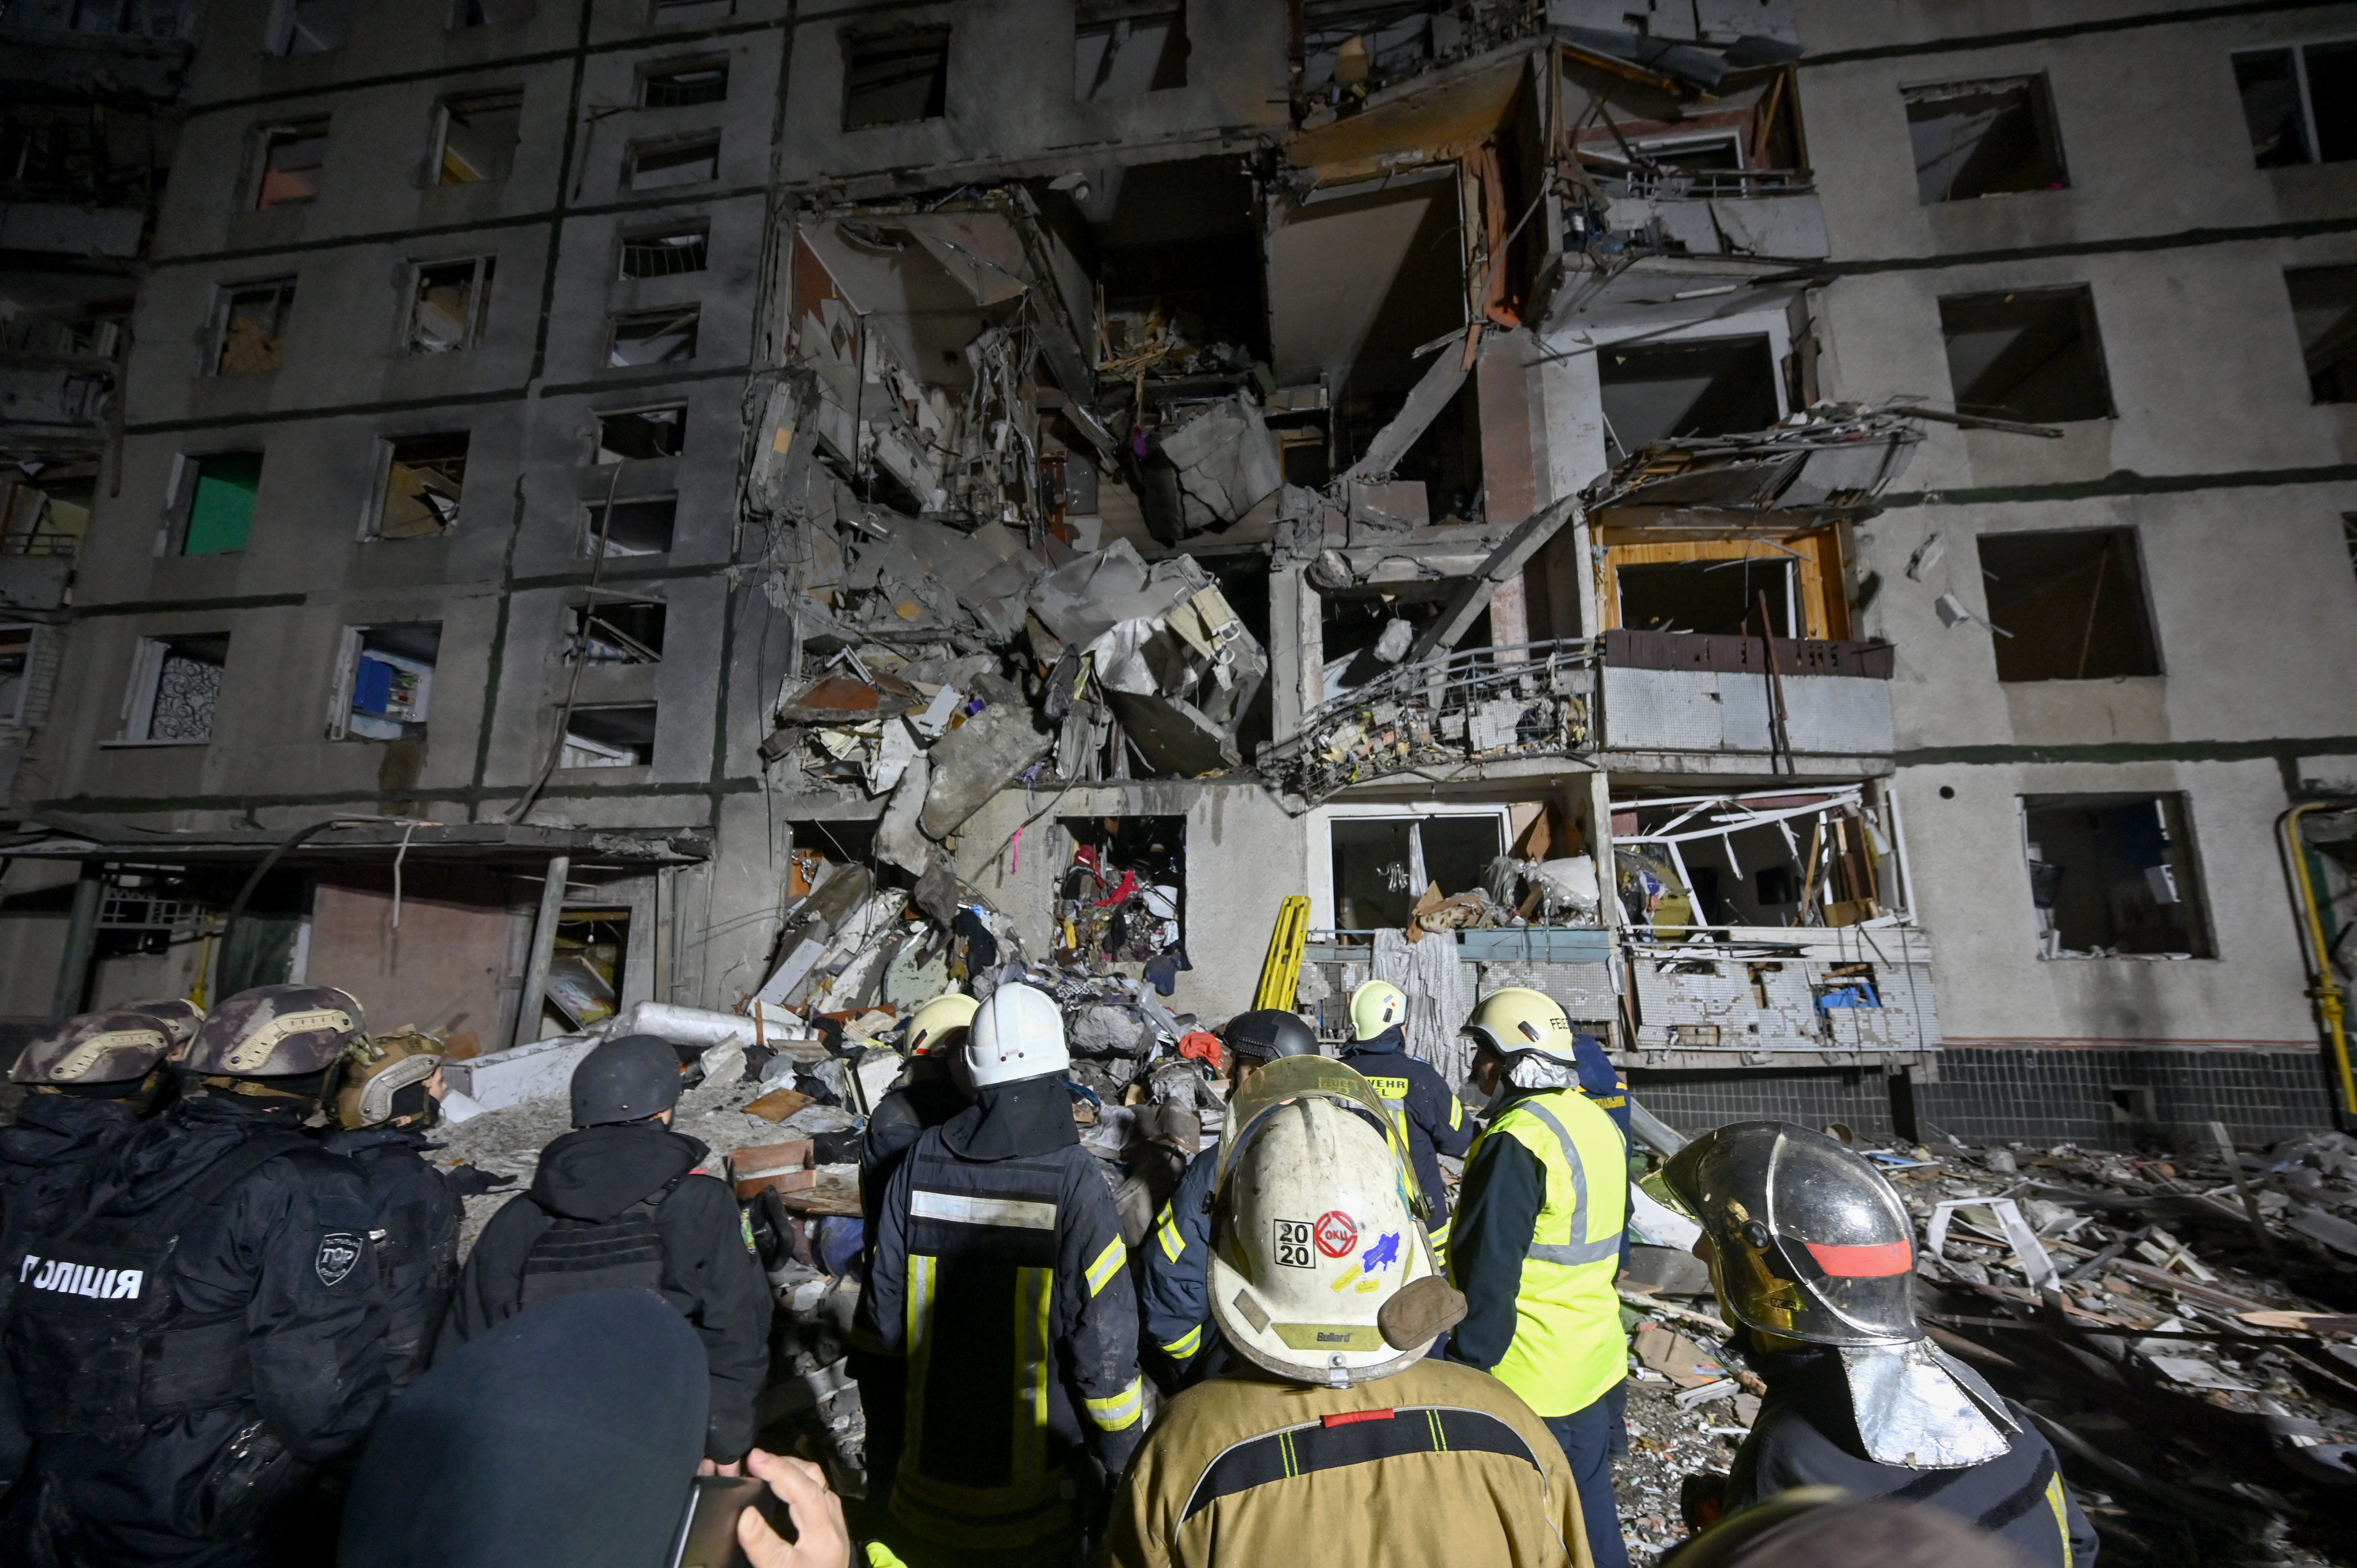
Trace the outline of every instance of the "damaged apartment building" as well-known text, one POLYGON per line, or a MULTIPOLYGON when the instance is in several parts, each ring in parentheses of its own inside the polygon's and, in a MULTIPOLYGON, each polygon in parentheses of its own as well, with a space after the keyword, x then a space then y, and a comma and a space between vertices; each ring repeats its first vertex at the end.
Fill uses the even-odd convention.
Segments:
POLYGON ((1254 1004, 1287 896, 1307 897, 1295 1003, 1340 1036, 1349 987, 1373 974, 1408 987, 1415 1047, 1458 1070, 1457 1024, 1487 988, 1539 983, 1608 1043, 1671 1122, 1768 1113, 1870 1131, 2119 1143, 2219 1116, 2251 1139, 2345 1110, 2330 1010, 2357 831, 2357 712, 2337 671, 2357 651, 2357 7, 2141 14, 2005 32, 1946 7, 1859 8, 1774 0, 978 0, 823 7, 767 0, 475 0, 398 16, 339 0, 214 0, 191 35, 180 127, 55 636, 55 690, 9 797, 8 1014, 303 975, 489 1053, 578 1031, 650 1000, 753 1015, 759 1035, 882 1019, 950 981, 1019 958, 1078 1008, 1132 1007, 1085 1048, 1133 1058, 1254 1004))

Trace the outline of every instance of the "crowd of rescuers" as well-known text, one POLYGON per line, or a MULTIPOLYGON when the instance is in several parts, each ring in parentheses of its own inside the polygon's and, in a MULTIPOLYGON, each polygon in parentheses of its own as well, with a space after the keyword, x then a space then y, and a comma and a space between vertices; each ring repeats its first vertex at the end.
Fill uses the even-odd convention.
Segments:
MULTIPOLYGON (((820 1466, 759 1448, 773 1300, 745 1208, 673 1121, 683 1053, 647 1035, 606 1040, 574 1072, 571 1121, 458 1267, 461 1200, 506 1180, 427 1160, 444 1089, 439 1043, 412 1030, 372 1037, 352 996, 327 986, 267 985, 201 1009, 171 1000, 80 1015, 31 1040, 10 1070, 25 1097, 0 1137, 0 1560, 38 1567, 343 1568, 927 1568, 931 1564, 1263 1565, 1299 1560, 1618 1568, 1629 1561, 1611 1487, 1628 1355, 1615 1282, 1625 1262, 1631 1175, 1626 1088, 1597 1043, 1537 990, 1498 990, 1465 1022, 1480 1116, 1405 1045, 1405 996, 1378 981, 1352 995, 1353 1042, 1336 1059, 1292 1012, 1245 1012, 1223 1032, 1228 1112, 1134 1253, 1104 1166, 1079 1143, 1062 1016, 1051 996, 1014 981, 926 1004, 907 1021, 905 1072, 867 1121, 860 1172, 864 1232, 851 1359, 867 1419, 865 1495, 851 1519, 820 1466), (1455 1215, 1443 1198, 1440 1156, 1465 1162, 1455 1215)), ((1886 1178, 1840 1143, 1792 1123, 1748 1121, 1696 1137, 1643 1181, 1649 1194, 1695 1221, 1732 1344, 1769 1391, 1710 1513, 1665 1561, 1679 1568, 2093 1567, 2097 1541, 2026 1413, 1929 1341, 1914 1316, 1912 1224, 1886 1178)))

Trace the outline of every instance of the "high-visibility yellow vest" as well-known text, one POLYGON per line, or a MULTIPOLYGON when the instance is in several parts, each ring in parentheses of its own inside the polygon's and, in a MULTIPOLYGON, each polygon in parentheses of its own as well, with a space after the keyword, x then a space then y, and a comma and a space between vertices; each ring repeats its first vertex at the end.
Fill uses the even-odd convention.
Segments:
POLYGON ((1608 1113, 1576 1090, 1538 1094, 1518 1101, 1494 1121, 1469 1152, 1469 1169, 1481 1157, 1482 1145, 1498 1137, 1519 1141, 1540 1163, 1545 1174, 1544 1197, 1521 1272, 1513 1341, 1492 1372, 1544 1418, 1570 1414, 1589 1405, 1624 1378, 1628 1354, 1614 1283, 1628 1208, 1626 1144, 1608 1113))

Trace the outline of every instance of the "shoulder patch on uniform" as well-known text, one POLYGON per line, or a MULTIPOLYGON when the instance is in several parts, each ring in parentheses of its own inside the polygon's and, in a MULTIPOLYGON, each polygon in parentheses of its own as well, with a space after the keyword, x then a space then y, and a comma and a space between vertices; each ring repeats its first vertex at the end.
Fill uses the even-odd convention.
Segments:
POLYGON ((740 1208, 739 1214, 740 1223, 740 1231, 747 1251, 758 1256, 758 1251, 753 1233, 749 1212, 740 1208))
POLYGON ((347 1231, 330 1231, 321 1237, 315 1259, 315 1271, 322 1284, 333 1287, 350 1275, 361 1258, 363 1248, 362 1237, 347 1231))

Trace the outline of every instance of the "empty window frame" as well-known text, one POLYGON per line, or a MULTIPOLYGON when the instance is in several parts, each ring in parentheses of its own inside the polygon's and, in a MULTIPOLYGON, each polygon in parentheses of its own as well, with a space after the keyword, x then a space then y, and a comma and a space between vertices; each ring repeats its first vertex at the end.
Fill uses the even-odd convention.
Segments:
POLYGON ((1444 897, 1482 887, 1491 862, 1504 853, 1508 813, 1501 810, 1478 813, 1396 817, 1340 817, 1329 822, 1334 918, 1338 929, 1361 932, 1405 926, 1418 900, 1436 886, 1444 897))
POLYGON ((70 557, 76 553, 86 532, 90 509, 95 496, 95 463, 77 465, 43 464, 36 485, 31 475, 0 467, 0 554, 70 557))
POLYGON ((2025 848, 2041 957, 2050 959, 2127 956, 2203 958, 2215 957, 2183 795, 2026 795, 2020 800, 2025 848))
POLYGON ((343 48, 348 39, 356 0, 279 0, 273 16, 264 52, 278 56, 328 52, 343 48))
POLYGON ((645 69, 640 79, 640 106, 651 109, 679 107, 726 101, 730 70, 726 59, 684 64, 669 64, 645 69))
POLYGON ((212 370, 215 374, 234 374, 276 371, 283 363, 284 338, 296 291, 296 280, 283 277, 224 290, 212 370))
POLYGON ((467 28, 528 20, 535 10, 535 0, 457 0, 453 15, 453 27, 467 28))
POLYGON ((2065 188, 2069 184, 2044 76, 2036 74, 1902 89, 1921 201, 1926 205, 2023 192, 2065 188))
POLYGON ((481 341, 488 324, 488 305, 496 258, 479 257, 419 265, 415 274, 405 347, 410 354, 434 354, 463 350, 481 341))
POLYGON ((126 693, 121 740, 134 744, 200 744, 211 739, 230 639, 228 632, 142 639, 135 647, 131 683, 126 693))
POLYGON ((1984 534, 1977 540, 1979 562, 1986 580, 1990 621, 2004 633, 1993 638, 1999 680, 2007 682, 2158 675, 2162 672, 2132 528, 1984 534))
POLYGON ((625 188, 634 193, 709 182, 718 178, 720 137, 714 134, 693 138, 630 146, 626 156, 625 188))
POLYGON ((705 271, 708 263, 708 230, 704 224, 621 237, 618 276, 623 281, 673 275, 705 271))
POLYGON ((620 368, 686 361, 695 357, 701 306, 693 304, 653 310, 620 314, 612 317, 607 367, 620 368))
POLYGON ((1959 410, 2032 422, 2059 423, 2107 418, 2115 416, 2091 295, 2083 286, 1942 298, 1939 306, 1954 398, 1959 410))
POLYGON ((677 510, 676 495, 630 497, 588 503, 583 513, 583 553, 597 555, 601 540, 607 557, 660 554, 672 549, 677 510))
POLYGON ((447 186, 497 181, 509 175, 519 134, 522 97, 522 90, 507 90, 446 100, 438 108, 437 147, 434 183, 447 186))
POLYGON ((2256 166, 2263 167, 2357 159, 2357 39, 2240 52, 2233 55, 2233 67, 2256 166))
POLYGON ((2357 265, 2342 264, 2287 270, 2286 279, 2313 403, 2357 403, 2357 265))
POLYGON ((329 737, 391 741, 421 737, 426 733, 441 631, 439 623, 414 623, 347 628, 330 702, 329 737))
POLYGON ((619 768, 651 764, 655 740, 657 707, 653 703, 576 707, 566 724, 559 765, 565 768, 619 768))
POLYGON ((321 173, 328 141, 328 123, 323 119, 266 127, 259 133, 259 173, 254 206, 263 210, 307 204, 317 198, 321 186, 321 173))
POLYGON ((573 607, 565 656, 565 661, 582 660, 593 664, 650 664, 661 660, 668 607, 661 601, 602 600, 573 607))
POLYGON ((370 532, 376 537, 393 539, 433 536, 453 529, 458 515, 470 437, 467 432, 432 434, 396 438, 386 443, 386 467, 382 496, 370 532))
POLYGON ((682 450, 686 404, 674 403, 648 408, 598 413, 595 462, 601 465, 629 460, 648 460, 677 456, 682 450))
POLYGON ((0 725, 16 725, 23 721, 33 653, 40 629, 38 626, 19 623, 0 625, 0 725))
POLYGON ((950 31, 946 27, 866 36, 845 35, 843 45, 845 66, 843 125, 847 130, 919 122, 944 115, 950 31))
POLYGON ((1776 424, 1781 413, 1770 340, 1765 335, 1684 341, 1606 344, 1596 351, 1603 412, 1616 456, 1672 437, 1758 431, 1776 424))
POLYGON ((1132 96, 1186 86, 1189 48, 1183 6, 1162 0, 1079 0, 1076 6, 1074 97, 1083 102, 1132 96))
POLYGON ((171 554, 192 555, 234 553, 247 549, 263 465, 262 452, 242 451, 183 457, 178 461, 169 518, 167 544, 171 554))

